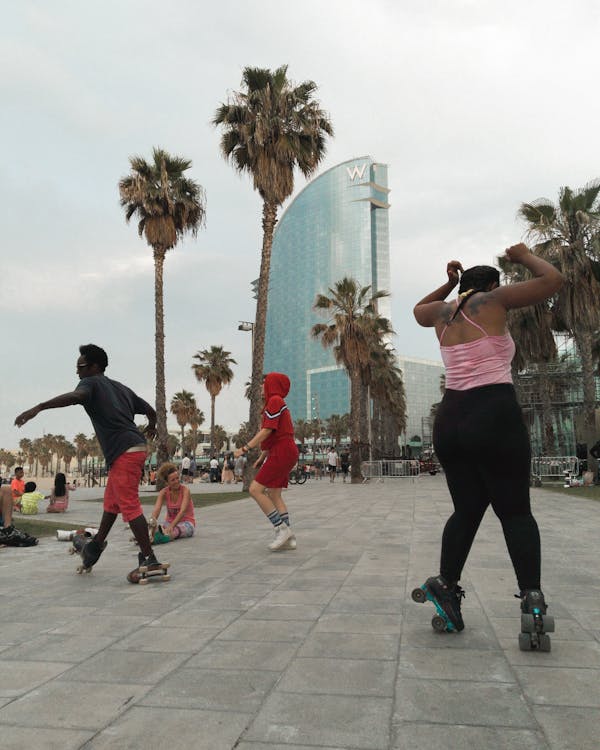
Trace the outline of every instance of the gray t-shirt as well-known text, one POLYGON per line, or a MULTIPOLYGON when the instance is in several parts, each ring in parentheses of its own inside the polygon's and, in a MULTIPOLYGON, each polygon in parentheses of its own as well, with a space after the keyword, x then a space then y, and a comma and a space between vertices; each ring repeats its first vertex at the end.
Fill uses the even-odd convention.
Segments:
POLYGON ((75 390, 85 392, 84 408, 91 420, 108 466, 112 464, 120 455, 133 446, 147 443, 146 439, 134 423, 134 414, 147 414, 149 405, 126 386, 103 375, 99 374, 81 379, 75 390))

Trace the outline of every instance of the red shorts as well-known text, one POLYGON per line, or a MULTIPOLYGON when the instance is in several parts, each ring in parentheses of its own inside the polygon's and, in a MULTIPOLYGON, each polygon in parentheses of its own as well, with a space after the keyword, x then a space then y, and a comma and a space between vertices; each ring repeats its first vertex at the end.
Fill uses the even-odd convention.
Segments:
POLYGON ((276 443, 269 451, 268 455, 255 477, 256 482, 268 488, 286 488, 288 485, 289 474, 298 461, 298 450, 296 445, 293 440, 283 440, 279 443, 276 443))
POLYGON ((110 513, 117 514, 121 512, 124 521, 128 522, 143 514, 138 491, 140 479, 147 455, 145 451, 124 452, 115 460, 109 470, 107 483, 104 495, 104 510, 110 513))

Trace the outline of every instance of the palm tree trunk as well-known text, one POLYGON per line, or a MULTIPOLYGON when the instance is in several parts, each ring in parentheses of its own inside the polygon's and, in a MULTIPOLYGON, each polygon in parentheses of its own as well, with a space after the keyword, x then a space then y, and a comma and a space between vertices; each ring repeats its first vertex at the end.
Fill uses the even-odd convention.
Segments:
POLYGON ((212 456, 215 450, 215 401, 216 397, 211 393, 211 422, 210 445, 210 450, 212 456))
MULTIPOLYGON (((277 204, 263 201, 263 239, 255 321, 253 332, 252 374, 250 392, 249 431, 252 436, 259 430, 261 421, 262 401, 262 394, 261 389, 263 374, 267 306, 268 302, 268 290, 270 271, 273 236, 275 225, 277 221, 277 204)), ((251 470, 252 460, 248 460, 244 474, 244 480, 243 489, 247 491, 251 478, 251 470)))
POLYGON ((548 456, 555 455, 554 430, 552 416, 551 395, 550 391, 551 387, 551 382, 548 373, 548 366, 544 363, 539 363, 539 386, 541 398, 542 446, 542 451, 543 455, 548 456))
POLYGON ((360 447, 360 421, 361 409, 362 387, 360 372, 349 372, 351 387, 351 402, 350 406, 351 424, 351 443, 350 447, 351 467, 351 483, 359 483, 362 481, 360 447))
MULTIPOLYGON (((575 336, 575 340, 580 358, 582 370, 584 432, 579 441, 587 444, 588 450, 596 442, 595 428, 596 390, 593 355, 593 336, 589 330, 579 330, 575 336)), ((589 462, 592 469, 596 473, 597 465, 597 460, 590 457, 589 462)))
MULTIPOLYGON (((155 351, 156 385, 155 395, 157 420, 157 462, 159 466, 168 459, 167 434, 166 394, 165 375, 164 339, 163 275, 165 251, 157 246, 154 250, 155 276, 155 351)), ((157 490, 159 488, 157 478, 157 490)))

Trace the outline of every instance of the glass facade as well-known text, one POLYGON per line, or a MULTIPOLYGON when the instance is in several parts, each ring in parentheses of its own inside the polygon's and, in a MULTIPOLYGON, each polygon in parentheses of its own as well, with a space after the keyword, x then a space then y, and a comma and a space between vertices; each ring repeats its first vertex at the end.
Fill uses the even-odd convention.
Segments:
POLYGON ((432 405, 442 400, 442 393, 440 389, 441 376, 445 371, 442 363, 430 360, 399 356, 399 366, 402 371, 407 403, 407 419, 406 436, 410 443, 414 437, 418 436, 425 447, 431 446, 431 439, 432 421, 430 417, 432 405))
MULTIPOLYGON (((308 184, 289 206, 277 224, 273 241, 265 345, 265 371, 283 371, 290 377, 292 385, 287 400, 293 419, 327 418, 332 414, 349 413, 349 381, 345 370, 337 366, 331 349, 326 349, 309 335, 313 325, 327 320, 312 310, 317 294, 328 294, 328 289, 345 276, 352 276, 363 286, 370 285, 373 291, 390 290, 390 276, 387 167, 366 156, 344 162, 330 169, 308 184)), ((391 318, 391 304, 387 298, 379 301, 378 310, 383 317, 391 318)))

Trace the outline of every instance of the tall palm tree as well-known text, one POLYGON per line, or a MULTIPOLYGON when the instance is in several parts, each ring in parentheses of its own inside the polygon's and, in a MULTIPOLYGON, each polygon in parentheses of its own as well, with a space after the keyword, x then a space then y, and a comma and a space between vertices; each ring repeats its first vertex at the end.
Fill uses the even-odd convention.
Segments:
POLYGON ((318 87, 310 80, 295 86, 287 77, 287 64, 275 70, 247 67, 243 70, 242 81, 243 90, 235 92, 226 103, 219 105, 212 123, 222 128, 221 151, 239 173, 249 173, 263 202, 262 220, 263 236, 254 336, 249 423, 253 434, 259 428, 262 401, 261 386, 263 371, 267 301, 273 236, 279 207, 293 192, 295 167, 307 178, 313 173, 325 154, 325 137, 333 135, 333 129, 327 115, 313 97, 318 87))
POLYGON ((215 400, 224 386, 229 384, 233 378, 233 373, 230 367, 231 364, 237 364, 235 360, 230 356, 230 352, 226 351, 220 346, 213 346, 209 349, 200 351, 193 357, 199 361, 192 366, 197 379, 205 384, 211 398, 211 439, 210 443, 211 454, 215 447, 215 400))
POLYGON ((347 426, 347 422, 344 416, 333 414, 326 420, 326 427, 325 425, 326 432, 331 436, 332 444, 339 447, 342 437, 346 435, 345 431, 347 426))
POLYGON ((243 446, 252 438, 252 434, 250 433, 249 428, 248 422, 242 422, 238 430, 238 433, 233 436, 232 440, 237 449, 243 446))
POLYGON ((594 414, 596 403, 593 351, 593 341, 600 327, 600 287, 598 269, 600 238, 600 181, 597 180, 575 191, 568 187, 561 188, 557 205, 543 198, 530 203, 522 203, 517 214, 527 223, 527 235, 538 243, 536 247, 538 254, 556 265, 565 277, 566 282, 556 295, 556 315, 563 322, 576 344, 582 366, 583 389, 584 441, 591 445, 594 438, 594 414))
POLYGON ((136 215, 139 235, 144 237, 153 251, 155 274, 155 357, 156 375, 157 451, 159 464, 168 459, 164 343, 163 274, 164 261, 167 251, 173 248, 182 237, 189 233, 195 237, 198 230, 205 222, 205 200, 203 187, 183 174, 191 167, 191 161, 171 155, 159 148, 154 148, 151 163, 138 156, 130 157, 131 173, 119 181, 120 204, 124 208, 127 223, 136 215))
POLYGON ((204 423, 205 419, 203 411, 198 408, 190 415, 189 423, 191 430, 191 447, 192 453, 195 457, 198 443, 198 428, 204 423))
POLYGON ((218 452, 220 452, 224 445, 228 449, 228 440, 227 433, 222 425, 214 425, 214 449, 218 452))
POLYGON ((33 451, 32 441, 28 438, 24 438, 19 441, 19 448, 27 458, 29 473, 31 473, 34 458, 33 451))
POLYGON ((332 347, 336 361, 345 367, 349 375, 351 390, 351 459, 352 473, 351 482, 361 482, 360 459, 360 419, 362 384, 371 362, 371 351, 384 337, 392 332, 391 326, 388 320, 377 313, 376 303, 379 298, 388 296, 388 292, 382 291, 371 294, 371 286, 361 287, 354 278, 345 277, 328 290, 330 296, 319 294, 316 299, 314 309, 329 315, 329 324, 315 324, 312 329, 312 336, 321 340, 322 345, 326 348, 332 347))
POLYGON ((76 456, 78 463, 78 468, 80 475, 82 472, 82 459, 87 456, 88 450, 88 439, 84 433, 78 433, 74 438, 74 442, 76 449, 76 456))
MULTIPOLYGON (((515 356, 512 363, 513 380, 519 393, 519 373, 529 367, 538 384, 537 390, 540 399, 542 431, 542 455, 552 455, 555 451, 552 405, 551 401, 553 386, 549 371, 550 363, 555 362, 557 357, 557 348, 552 329, 552 315, 551 306, 547 300, 532 306, 510 310, 507 319, 507 325, 516 347, 515 356)), ((520 264, 512 264, 503 256, 498 258, 499 265, 506 279, 513 284, 530 279, 532 274, 520 264)))
POLYGON ((175 394, 172 399, 170 405, 170 411, 176 418, 181 430, 181 446, 183 452, 185 439, 185 426, 190 423, 198 410, 195 398, 193 394, 184 389, 175 394))
POLYGON ((393 349, 385 344, 378 344, 371 350, 371 384, 370 388, 373 405, 373 415, 375 452, 382 457, 389 456, 394 457, 398 452, 398 437, 406 429, 406 398, 402 375, 393 349))

